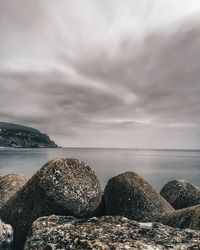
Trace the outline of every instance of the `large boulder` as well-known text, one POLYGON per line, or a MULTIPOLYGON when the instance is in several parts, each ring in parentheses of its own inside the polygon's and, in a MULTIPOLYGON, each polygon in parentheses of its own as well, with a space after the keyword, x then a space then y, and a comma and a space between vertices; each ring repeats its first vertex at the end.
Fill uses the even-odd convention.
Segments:
POLYGON ((110 179, 105 189, 105 203, 106 211, 107 215, 119 215, 139 221, 143 219, 144 217, 151 218, 153 215, 162 213, 172 211, 174 210, 168 202, 152 188, 152 186, 148 183, 139 175, 133 172, 127 172, 110 179))
POLYGON ((33 221, 42 216, 54 214, 63 215, 71 215, 79 218, 92 216, 95 212, 101 201, 102 192, 101 189, 100 184, 95 174, 91 169, 91 168, 81 161, 75 159, 59 158, 48 162, 27 182, 25 186, 14 195, 1 209, 0 214, 2 219, 13 226, 14 234, 14 245, 16 249, 22 249, 23 244, 27 233, 33 221))
POLYGON ((196 205, 196 206, 186 208, 178 210, 177 210, 152 217, 151 219, 144 219, 145 222, 154 221, 162 223, 169 226, 183 229, 188 228, 195 230, 200 230, 200 205, 196 205))
POLYGON ((4 176, 0 176, 0 208, 4 205, 7 200, 14 194, 27 182, 27 178, 21 174, 17 173, 12 173, 4 176))
POLYGON ((185 180, 174 180, 169 182, 161 189, 160 193, 175 209, 179 209, 188 207, 200 204, 200 188, 185 180))
POLYGON ((84 219, 77 219, 70 217, 59 216, 51 215, 53 216, 40 218, 33 223, 32 227, 32 231, 26 242, 24 250, 52 249, 57 250, 55 249, 92 250, 96 249, 103 250, 111 250, 109 249, 124 250, 129 249, 136 250, 140 249, 145 250, 156 249, 154 250, 180 249, 184 250, 189 249, 199 249, 200 241, 200 232, 191 230, 184 230, 176 229, 156 223, 139 223, 129 219, 122 217, 107 216, 98 218, 84 219))
POLYGON ((11 250, 13 239, 13 231, 11 226, 3 223, 0 218, 0 249, 3 250, 11 250))

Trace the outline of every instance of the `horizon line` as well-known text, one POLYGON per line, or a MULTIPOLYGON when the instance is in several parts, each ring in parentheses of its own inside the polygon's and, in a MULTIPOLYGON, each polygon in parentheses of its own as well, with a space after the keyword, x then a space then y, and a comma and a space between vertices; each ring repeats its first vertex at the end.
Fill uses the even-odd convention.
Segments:
POLYGON ((173 148, 127 148, 123 147, 125 148, 117 147, 75 147, 65 146, 61 146, 61 148, 65 148, 80 149, 112 149, 117 150, 121 149, 128 150, 139 150, 143 151, 142 150, 152 151, 156 150, 154 151, 200 151, 200 147, 199 149, 189 149, 173 148))

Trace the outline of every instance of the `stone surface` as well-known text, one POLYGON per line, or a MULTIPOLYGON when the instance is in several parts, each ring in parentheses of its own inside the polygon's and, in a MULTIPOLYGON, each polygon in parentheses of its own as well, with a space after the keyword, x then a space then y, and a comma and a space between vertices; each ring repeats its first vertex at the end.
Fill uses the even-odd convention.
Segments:
POLYGON ((18 173, 15 174, 13 173, 3 176, 0 176, 0 208, 4 205, 7 200, 14 194, 27 182, 27 178, 24 176, 18 173))
POLYGON ((104 195, 102 195, 102 197, 101 202, 96 211, 94 215, 94 216, 98 217, 107 215, 106 214, 105 201, 104 195))
POLYGON ((179 209, 188 207, 200 204, 200 188, 185 180, 174 180, 169 182, 161 189, 160 193, 175 209, 179 209))
POLYGON ((17 249, 21 249, 27 233, 33 221, 42 216, 54 214, 63 215, 71 215, 77 217, 83 217, 92 216, 96 211, 101 201, 102 192, 101 189, 100 184, 95 174, 91 169, 91 168, 81 161, 74 159, 60 158, 48 162, 30 179, 22 189, 13 196, 11 198, 1 209, 0 214, 1 217, 6 223, 11 224, 14 230, 14 244, 17 249))
POLYGON ((13 240, 13 231, 11 226, 6 224, 4 224, 0 219, 0 249, 3 250, 11 250, 11 248, 13 240))
POLYGON ((131 172, 127 172, 110 179, 105 189, 105 201, 106 213, 109 215, 119 215, 139 221, 145 217, 150 218, 154 215, 174 210, 168 202, 152 188, 150 184, 145 181, 142 177, 135 173, 131 172))
POLYGON ((0 147, 28 148, 54 148, 58 147, 49 137, 48 135, 44 134, 37 130, 33 128, 15 124, 10 123, 0 122, 0 147))
POLYGON ((169 249, 184 250, 199 249, 200 243, 200 231, 184 230, 176 229, 156 223, 139 223, 123 217, 106 216, 104 217, 78 220, 74 218, 53 215, 49 217, 43 217, 34 222, 32 226, 32 233, 28 238, 24 250, 52 249, 55 250, 61 249, 86 250, 92 250, 96 249, 101 250, 124 250, 128 249, 135 250, 160 250, 169 249))
POLYGON ((170 212, 157 216, 153 217, 149 220, 150 219, 144 219, 144 221, 156 221, 170 226, 179 228, 183 229, 188 228, 195 230, 200 230, 200 205, 195 206, 178 210, 172 211, 174 212, 170 212))

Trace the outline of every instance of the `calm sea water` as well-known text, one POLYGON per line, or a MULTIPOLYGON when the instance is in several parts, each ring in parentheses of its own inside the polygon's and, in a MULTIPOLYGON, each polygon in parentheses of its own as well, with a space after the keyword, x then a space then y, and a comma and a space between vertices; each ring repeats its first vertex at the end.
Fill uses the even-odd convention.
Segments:
POLYGON ((193 151, 145 150, 123 149, 105 149, 71 148, 45 149, 4 149, 0 149, 0 175, 2 175, 13 172, 20 172, 29 177, 30 177, 45 163, 49 160, 58 157, 71 157, 79 159, 87 163, 96 173, 100 180, 103 188, 105 186, 109 178, 126 171, 134 171, 142 175, 158 192, 164 184, 170 180, 177 179, 186 179, 199 186, 200 186, 200 151, 193 151))

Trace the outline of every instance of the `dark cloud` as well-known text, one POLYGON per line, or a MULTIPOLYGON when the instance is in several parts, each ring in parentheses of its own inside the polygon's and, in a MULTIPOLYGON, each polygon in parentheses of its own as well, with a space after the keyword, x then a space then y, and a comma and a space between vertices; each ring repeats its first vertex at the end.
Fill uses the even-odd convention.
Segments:
POLYGON ((134 110, 138 108, 151 116, 161 122, 182 123, 195 123, 199 124, 200 120, 200 105, 199 101, 200 87, 199 83, 200 75, 200 52, 198 48, 200 44, 200 31, 199 24, 190 23, 186 22, 171 34, 169 30, 150 35, 138 46, 127 41, 124 49, 119 50, 118 54, 111 58, 106 58, 103 54, 83 63, 77 62, 83 74, 90 75, 96 79, 105 79, 114 87, 122 84, 131 92, 138 96, 137 106, 133 105, 134 110))
POLYGON ((72 76, 61 72, 57 72, 41 74, 30 72, 11 72, 9 73, 1 73, 0 79, 1 81, 0 91, 1 95, 1 106, 0 110, 2 119, 13 121, 24 122, 46 130, 69 135, 69 131, 73 130, 71 135, 75 135, 73 131, 80 127, 84 128, 92 125, 96 117, 100 117, 105 113, 112 114, 112 110, 120 110, 124 103, 123 95, 121 96, 122 89, 115 91, 106 84, 91 82, 91 79, 87 79, 78 75, 72 76), (59 132, 57 129, 57 123, 59 127, 59 132), (10 98, 9 102, 6 101, 10 98))

